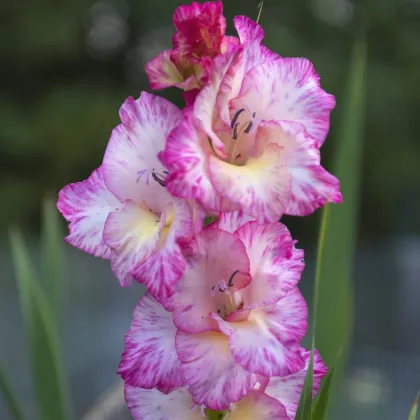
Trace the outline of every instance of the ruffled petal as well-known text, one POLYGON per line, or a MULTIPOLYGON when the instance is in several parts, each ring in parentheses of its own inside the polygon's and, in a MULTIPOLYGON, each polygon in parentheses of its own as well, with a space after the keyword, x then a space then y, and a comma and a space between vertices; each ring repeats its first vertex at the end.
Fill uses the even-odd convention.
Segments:
POLYGON ((234 19, 234 24, 239 36, 241 43, 253 42, 257 42, 259 43, 263 40, 264 36, 264 30, 260 25, 249 18, 245 16, 236 16, 234 19))
POLYGON ((235 109, 247 107, 256 113, 257 117, 264 120, 281 120, 298 122, 304 125, 309 134, 316 139, 318 147, 322 144, 329 130, 330 114, 335 105, 334 96, 328 94, 320 87, 319 76, 315 71, 311 62, 303 58, 280 58, 276 60, 269 60, 252 68, 244 77, 240 93, 232 102, 231 106, 235 109))
POLYGON ((226 416, 224 420, 280 420, 290 420, 287 414, 285 407, 278 401, 261 392, 252 391, 238 402, 235 407, 226 416))
POLYGON ((207 407, 214 410, 225 410, 229 408, 230 403, 237 402, 250 391, 255 384, 256 378, 235 362, 229 349, 227 337, 220 333, 214 332, 207 332, 199 334, 191 334, 178 331, 176 338, 176 345, 179 357, 182 363, 182 370, 194 402, 198 404, 203 404, 207 407))
POLYGON ((287 149, 286 158, 286 165, 290 174, 291 182, 291 192, 290 199, 285 212, 290 215, 306 216, 323 206, 328 202, 338 203, 342 203, 342 196, 340 190, 340 184, 337 178, 332 175, 321 166, 320 161, 320 152, 315 141, 300 124, 287 122, 282 122, 280 125, 282 129, 289 137, 293 139, 292 145, 287 149))
MULTIPOLYGON (((299 401, 310 360, 310 351, 302 350, 302 356, 305 362, 304 368, 293 374, 283 377, 274 377, 270 378, 269 382, 264 391, 265 393, 281 402, 286 408, 288 416, 292 419, 294 418, 298 407, 299 401)), ((313 394, 314 399, 320 387, 320 382, 327 372, 327 368, 320 356, 319 352, 315 349, 314 356, 314 371, 313 394)))
POLYGON ((157 246, 161 229, 159 216, 149 210, 128 201, 122 211, 110 213, 105 223, 104 236, 104 241, 113 251, 111 258, 111 267, 123 286, 131 284, 132 274, 135 268, 140 264, 147 260, 154 252, 157 246))
POLYGON ((244 300, 244 307, 263 306, 273 304, 283 297, 291 290, 297 286, 304 268, 304 251, 295 248, 295 242, 285 225, 281 223, 260 224, 255 222, 249 222, 238 229, 235 234, 245 246, 251 265, 252 282, 241 292, 244 300))
POLYGON ((173 323, 172 315, 168 312, 147 293, 139 301, 134 311, 131 326, 125 337, 125 349, 120 363, 118 372, 125 382, 135 387, 151 389, 155 387, 167 389, 183 386, 184 382, 180 364, 175 347, 175 341, 176 329, 173 323))
POLYGON ((204 213, 197 211, 193 215, 193 210, 188 202, 174 198, 171 204, 165 212, 164 217, 173 219, 170 226, 162 228, 159 235, 159 240, 155 251, 145 262, 134 267, 132 274, 135 279, 146 286, 153 296, 161 302, 173 294, 173 286, 182 276, 186 268, 186 263, 182 248, 182 244, 192 239, 195 233, 199 232, 198 225, 198 220, 201 220, 201 226, 204 218, 204 213), (169 213, 168 217, 165 213, 169 213), (198 219, 194 221, 194 217, 198 219))
POLYGON ((305 365, 298 344, 306 333, 307 327, 307 307, 304 299, 298 289, 294 289, 285 297, 279 300, 275 305, 252 309, 248 314, 246 321, 242 320, 244 311, 232 312, 225 321, 212 315, 217 321, 222 332, 228 335, 230 348, 235 361, 248 371, 269 377, 274 376, 282 376, 299 371, 305 365))
POLYGON ((166 179, 166 185, 169 191, 175 196, 188 199, 196 199, 208 210, 219 211, 224 211, 233 210, 234 206, 215 191, 209 179, 208 162, 209 156, 213 153, 207 137, 205 133, 199 130, 195 125, 191 114, 187 112, 184 120, 171 134, 168 138, 165 151, 159 155, 160 159, 170 172, 166 179))
POLYGON ((213 228, 217 228, 225 231, 231 233, 233 233, 242 226, 248 222, 255 220, 254 218, 239 210, 240 211, 229 212, 225 212, 221 213, 217 221, 210 226, 213 228))
POLYGON ((208 316, 212 312, 216 313, 223 305, 222 301, 225 297, 225 293, 218 290, 219 284, 223 280, 227 285, 233 273, 237 271, 236 275, 232 278, 232 291, 241 289, 249 283, 249 261, 243 244, 233 235, 218 229, 208 228, 199 235, 196 240, 194 255, 190 258, 189 263, 184 275, 177 284, 169 305, 173 310, 174 323, 181 330, 193 333, 211 330, 217 330, 217 324, 208 316))
POLYGON ((134 420, 172 420, 176 419, 189 420, 202 420, 200 410, 192 410, 193 402, 186 388, 176 389, 167 394, 161 392, 156 389, 146 389, 138 388, 125 384, 124 392, 126 401, 131 414, 134 420))
POLYGON ((182 121, 182 112, 174 105, 162 98, 143 92, 139 99, 128 98, 119 111, 122 124, 114 129, 105 154, 103 164, 104 179, 107 186, 112 193, 122 201, 130 200, 137 204, 145 202, 150 209, 157 213, 162 212, 166 204, 172 200, 170 194, 153 178, 153 174, 163 178, 165 173, 165 169, 158 159, 157 154, 164 149, 166 139, 172 129, 182 121))
POLYGON ((172 50, 165 50, 146 64, 145 69, 148 76, 151 89, 157 90, 166 88, 171 86, 175 86, 179 85, 183 83, 184 79, 182 75, 179 71, 174 63, 172 62, 171 57, 172 50))
POLYGON ((221 160, 211 155, 209 159, 209 169, 212 184, 218 193, 224 196, 237 205, 246 213, 254 217, 261 222, 270 222, 277 221, 284 213, 290 193, 290 177, 285 167, 281 148, 275 144, 267 144, 260 156, 247 159, 245 166, 237 166, 221 160))
POLYGON ((111 261, 112 269, 123 285, 130 284, 132 276, 147 287, 154 297, 160 301, 173 293, 172 286, 182 275, 186 265, 179 242, 192 238, 194 231, 194 226, 191 208, 187 202, 174 199, 174 201, 168 204, 160 217, 146 208, 138 206, 131 202, 127 202, 125 207, 122 211, 110 214, 106 222, 104 234, 104 240, 113 250, 111 261))
POLYGON ((105 222, 110 212, 115 212, 120 210, 123 206, 121 202, 107 189, 103 179, 102 168, 100 167, 92 172, 91 176, 84 181, 78 182, 65 186, 59 193, 57 204, 57 208, 69 223, 70 234, 66 237, 66 241, 73 246, 97 257, 109 258, 111 253, 110 248, 103 241, 103 233, 105 222))

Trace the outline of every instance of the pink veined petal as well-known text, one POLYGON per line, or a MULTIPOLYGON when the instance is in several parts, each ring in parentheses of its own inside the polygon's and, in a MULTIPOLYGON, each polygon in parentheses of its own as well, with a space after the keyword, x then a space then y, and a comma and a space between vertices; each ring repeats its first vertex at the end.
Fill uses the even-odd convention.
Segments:
POLYGON ((70 234, 66 238, 66 242, 90 254, 107 259, 110 257, 111 251, 109 247, 104 243, 102 238, 105 222, 110 212, 115 212, 120 210, 123 206, 121 202, 108 190, 104 182, 102 172, 101 167, 92 172, 89 178, 83 181, 70 184, 60 190, 56 207, 69 223, 70 234))
POLYGON ((176 338, 176 346, 179 357, 182 363, 182 370, 195 404, 203 404, 207 407, 214 410, 225 410, 229 408, 230 403, 237 402, 251 390, 256 381, 255 376, 248 372, 235 362, 229 349, 227 337, 220 333, 214 332, 208 332, 197 334, 186 333, 178 331, 176 338))
POLYGON ((234 24, 239 36, 241 43, 252 42, 256 42, 260 43, 264 37, 264 33, 263 29, 260 25, 249 18, 245 16, 236 16, 234 19, 234 24))
POLYGON ((252 68, 245 76, 238 97, 233 100, 231 106, 235 109, 241 109, 245 106, 252 107, 252 111, 257 113, 258 118, 265 120, 279 120, 294 121, 303 124, 310 135, 314 137, 319 147, 324 141, 329 129, 330 114, 335 105, 335 100, 333 96, 328 94, 320 87, 319 76, 315 71, 311 62, 303 58, 280 58, 276 60, 269 60, 252 68))
POLYGON ((183 276, 177 284, 169 306, 173 311, 174 323, 180 330, 192 333, 203 332, 210 330, 218 330, 216 323, 210 319, 209 314, 213 312, 217 313, 219 308, 223 306, 222 300, 226 298, 225 293, 218 291, 218 284, 223 280, 227 285, 233 273, 239 271, 232 279, 232 291, 241 289, 249 283, 249 261, 243 245, 234 235, 218 229, 210 228, 204 230, 196 237, 196 244, 195 255, 190 258, 189 264, 183 276))
POLYGON ((188 199, 196 199, 202 204, 204 208, 210 211, 224 211, 233 210, 234 206, 215 191, 209 179, 208 166, 208 159, 212 152, 208 139, 205 133, 201 131, 196 127, 191 114, 187 112, 184 120, 171 134, 168 138, 165 151, 159 154, 162 163, 168 168, 170 172, 166 179, 166 185, 169 191, 175 196, 188 199))
POLYGON ((293 215, 305 216, 310 214, 328 202, 333 202, 338 203, 342 202, 342 198, 339 188, 339 181, 332 175, 327 172, 320 164, 320 152, 315 141, 307 132, 302 124, 296 122, 284 121, 266 121, 260 128, 257 134, 256 142, 274 142, 283 149, 286 170, 290 177, 290 195, 285 209, 285 213, 293 215))
POLYGON ((288 170, 291 175, 291 197, 288 205, 286 209, 286 214, 304 216, 311 214, 317 209, 323 206, 328 202, 338 203, 342 203, 342 196, 340 192, 340 184, 337 178, 332 175, 321 166, 320 161, 320 152, 313 138, 309 136, 305 129, 299 124, 287 122, 283 122, 279 124, 289 136, 294 138, 294 145, 287 154, 286 163, 288 170))
POLYGON ((244 166, 237 166, 221 160, 211 155, 209 161, 210 178, 215 190, 237 205, 246 213, 254 217, 261 223, 277 221, 284 213, 290 193, 290 176, 286 170, 282 153, 282 148, 272 143, 265 146, 263 152, 260 156, 248 159, 244 166))
POLYGON ((161 392, 156 389, 146 389, 138 388, 125 384, 124 390, 126 403, 134 420, 172 420, 176 419, 189 420, 202 420, 200 410, 192 410, 193 402, 186 388, 178 388, 167 394, 161 392))
POLYGON ((171 86, 176 86, 183 83, 184 79, 182 75, 172 61, 171 56, 172 50, 165 50, 146 64, 145 69, 148 76, 151 89, 159 90, 171 86))
POLYGON ((303 251, 295 248, 295 242, 285 225, 281 223, 260 224, 256 222, 249 222, 238 229, 235 234, 245 246, 247 254, 250 258, 252 282, 242 291, 244 302, 244 308, 256 306, 263 306, 273 304, 283 297, 291 290, 297 286, 304 268, 303 251))
POLYGON ((160 213, 167 203, 171 201, 171 196, 160 184, 153 179, 152 172, 163 178, 165 169, 158 159, 157 154, 164 149, 166 139, 172 129, 182 121, 182 112, 174 105, 162 98, 143 92, 138 100, 129 97, 120 109, 120 116, 122 123, 114 129, 105 154, 103 164, 104 180, 109 190, 122 201, 130 200, 137 204, 141 204, 145 201, 147 205, 153 212, 160 213))
MULTIPOLYGON (((194 116, 197 120, 199 125, 210 138, 214 150, 217 155, 221 157, 225 156, 225 146, 213 129, 213 124, 219 117, 218 110, 216 106, 218 94, 225 77, 231 80, 234 72, 239 70, 243 64, 243 50, 241 46, 237 46, 232 48, 230 52, 226 54, 217 56, 213 62, 213 68, 211 81, 201 91, 198 95, 194 104, 193 112, 194 116)), ((232 88, 230 85, 222 90, 223 94, 229 95, 232 88), (229 92, 224 93, 226 89, 230 89, 229 92)), ((229 122, 225 121, 226 125, 229 122)))
POLYGON ((248 222, 256 219, 244 213, 244 212, 240 210, 238 211, 228 212, 224 212, 220 214, 219 218, 216 222, 211 225, 212 228, 217 228, 225 231, 231 233, 233 233, 242 226, 248 222))
POLYGON ((176 352, 175 345, 176 328, 173 323, 171 314, 167 311, 147 293, 139 301, 134 311, 131 326, 125 337, 125 349, 119 367, 118 372, 127 384, 137 387, 150 389, 155 387, 168 389, 185 385, 181 369, 181 365, 176 352))
POLYGON ((226 322, 213 314, 213 318, 217 321, 222 332, 229 336, 229 346, 236 362, 250 372, 269 377, 274 376, 284 376, 298 371, 303 368, 304 364, 300 350, 299 343, 306 333, 307 327, 307 307, 304 298, 296 288, 290 292, 287 296, 279 300, 275 305, 257 308, 250 310, 245 321, 243 319, 243 314, 246 310, 234 312, 228 316, 226 322))
POLYGON ((285 407, 278 401, 261 392, 256 391, 252 391, 238 402, 234 408, 226 415, 225 420, 290 420, 287 414, 285 407))
MULTIPOLYGON (((309 364, 310 358, 310 351, 306 351, 302 349, 302 353, 305 363, 304 368, 293 374, 283 377, 272 377, 264 391, 267 394, 281 402, 286 408, 288 416, 292 419, 295 417, 304 383, 304 381, 309 364)), ((314 374, 313 397, 314 399, 320 387, 320 382, 327 372, 327 368, 320 356, 318 351, 315 349, 314 356, 314 374)))
POLYGON ((123 286, 131 284, 132 273, 136 267, 146 261, 154 252, 158 244, 161 227, 159 216, 152 212, 129 201, 125 205, 121 211, 110 213, 106 221, 103 238, 105 243, 113 250, 111 257, 111 266, 114 273, 118 278, 123 286))
MULTIPOLYGON (((194 235, 196 228, 191 206, 188 202, 174 198, 172 203, 163 214, 163 218, 169 217, 173 217, 173 220, 169 227, 164 227, 160 232, 160 237, 158 245, 154 253, 145 262, 134 267, 132 274, 135 279, 146 286, 153 296, 160 301, 162 301, 173 293, 173 286, 182 276, 186 267, 186 262, 180 245, 180 241, 189 241, 194 235), (165 215, 169 212, 174 214, 165 215)), ((203 214, 197 216, 203 221, 203 214)))

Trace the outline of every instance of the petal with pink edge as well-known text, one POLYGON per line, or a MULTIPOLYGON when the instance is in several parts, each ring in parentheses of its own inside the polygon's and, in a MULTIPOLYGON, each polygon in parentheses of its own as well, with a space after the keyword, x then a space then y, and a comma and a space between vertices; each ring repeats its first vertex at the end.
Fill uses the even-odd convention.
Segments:
POLYGON ((131 326, 125 337, 125 349, 119 367, 118 372, 125 382, 133 386, 150 389, 155 387, 168 389, 185 385, 181 369, 181 365, 176 352, 175 345, 176 329, 172 320, 172 315, 168 312, 147 293, 139 301, 134 311, 131 326))
POLYGON ((110 213, 105 223, 104 236, 104 241, 113 251, 111 258, 111 266, 115 275, 118 277, 122 285, 127 285, 131 284, 132 272, 138 265, 142 263, 153 254, 157 245, 161 228, 161 222, 159 216, 145 208, 128 201, 122 211, 110 213))
POLYGON ((235 234, 242 242, 245 246, 247 254, 250 259, 252 282, 241 292, 244 300, 244 307, 263 306, 276 303, 280 298, 285 296, 291 290, 297 286, 304 268, 303 251, 295 248, 295 242, 292 238, 290 233, 284 224, 280 223, 261 224, 254 222, 249 222, 238 229, 235 234))
MULTIPOLYGON (((302 355, 306 364, 303 369, 293 374, 283 377, 272 377, 264 391, 267 394, 281 402, 286 408, 288 416, 292 419, 294 418, 297 410, 301 393, 303 388, 304 382, 310 359, 310 351, 302 350, 302 355)), ((327 372, 327 368, 320 356, 317 350, 314 351, 314 373, 313 398, 315 398, 320 386, 320 382, 327 372)))
POLYGON ((225 212, 221 213, 218 220, 210 226, 216 228, 223 230, 230 233, 233 233, 242 226, 248 222, 255 220, 254 218, 239 210, 240 211, 229 212, 225 212))
MULTIPOLYGON (((194 235, 198 231, 196 223, 193 218, 193 210, 188 202, 174 198, 172 203, 167 206, 162 216, 162 220, 165 220, 163 227, 161 221, 161 229, 159 235, 159 241, 153 254, 142 263, 133 268, 132 274, 135 279, 146 286, 153 296, 160 301, 164 301, 169 296, 173 294, 173 285, 180 279, 184 272, 186 267, 186 263, 181 246, 180 242, 184 241, 188 242, 194 235)), ((203 220, 203 215, 201 212, 197 217, 203 220)))
POLYGON ((249 260, 242 242, 233 235, 218 229, 210 228, 204 230, 196 237, 195 253, 189 260, 189 264, 183 276, 177 284, 169 306, 173 309, 174 324, 181 330, 192 333, 203 332, 210 330, 218 330, 217 325, 209 316, 210 312, 220 313, 224 308, 229 297, 226 292, 219 290, 219 285, 222 280, 226 285, 230 283, 230 289, 232 293, 243 288, 250 282, 249 271, 249 260))
POLYGON ((86 180, 67 185, 60 191, 57 203, 57 208, 69 223, 70 234, 66 238, 66 242, 94 256, 109 259, 112 250, 103 242, 103 233, 105 222, 110 212, 115 212, 120 210, 123 206, 121 202, 108 190, 104 182, 101 167, 92 172, 91 176, 86 180))
POLYGON ((234 312, 224 321, 213 316, 217 321, 222 332, 229 336, 229 345, 235 360, 248 371, 269 377, 274 376, 282 376, 299 371, 304 365, 298 344, 306 333, 307 327, 307 307, 304 298, 296 288, 290 292, 287 296, 279 300, 275 305, 252 309, 248 314, 247 319, 243 320, 245 310, 234 312))
POLYGON ((176 86, 183 83, 184 79, 182 75, 172 61, 171 56, 172 50, 165 50, 146 64, 145 69, 148 76, 151 89, 159 90, 171 86, 176 86))
POLYGON ((315 71, 311 62, 303 58, 278 58, 280 59, 267 61, 252 68, 244 78, 239 95, 230 103, 234 109, 249 108, 252 112, 256 112, 257 117, 264 120, 281 120, 298 122, 304 125, 309 134, 316 139, 318 147, 323 143, 329 130, 330 114, 335 105, 335 100, 333 96, 328 94, 320 87, 319 76, 315 71))
POLYGON ((146 389, 138 388, 125 384, 124 391, 126 401, 131 414, 134 420, 172 420, 176 419, 189 420, 202 420, 200 410, 192 410, 193 402, 186 388, 182 388, 176 389, 167 394, 161 392, 156 389, 146 389))
POLYGON ((265 146, 261 156, 249 158, 243 166, 238 166, 221 160, 211 155, 209 159, 209 168, 211 181, 215 189, 220 195, 224 196, 237 205, 246 213, 254 217, 261 223, 277 221, 284 213, 290 193, 290 177, 285 167, 282 148, 273 143, 265 146))
POLYGON ((197 334, 191 334, 178 331, 176 338, 176 346, 179 357, 182 363, 182 370, 194 402, 214 410, 225 410, 229 408, 230 403, 237 402, 251 390, 256 381, 255 375, 249 373, 233 360, 229 347, 227 337, 220 333, 214 332, 208 332, 197 334))
POLYGON ((227 420, 283 420, 290 420, 287 414, 285 407, 278 401, 261 392, 252 391, 238 402, 234 408, 227 415, 224 419, 227 420))
POLYGON ((249 18, 245 16, 236 16, 234 19, 234 24, 239 36, 241 43, 252 42, 256 42, 260 43, 264 37, 264 33, 263 29, 260 25, 249 18))
POLYGON ((166 185, 169 191, 175 196, 188 199, 197 199, 207 210, 224 211, 233 210, 234 206, 215 191, 209 179, 208 164, 208 158, 213 153, 206 134, 198 129, 195 125, 191 114, 187 112, 184 121, 172 132, 167 141, 165 152, 159 154, 160 159, 170 172, 166 179, 166 185))
POLYGON ((291 197, 286 209, 286 214, 292 215, 305 216, 311 214, 317 209, 323 206, 328 202, 338 203, 342 203, 342 196, 340 192, 340 184, 337 178, 332 175, 323 168, 320 163, 320 153, 315 141, 300 124, 287 122, 281 122, 279 125, 284 133, 293 140, 288 148, 285 144, 286 156, 286 165, 291 177, 291 197))
POLYGON ((122 123, 114 129, 105 154, 103 164, 103 171, 105 183, 111 192, 122 201, 130 200, 137 204, 141 204, 145 201, 150 209, 156 213, 162 212, 166 204, 171 201, 171 195, 157 182, 155 177, 164 178, 165 170, 156 155, 164 149, 167 136, 182 120, 182 112, 174 105, 162 98, 143 92, 139 99, 128 98, 120 109, 120 116, 122 123))

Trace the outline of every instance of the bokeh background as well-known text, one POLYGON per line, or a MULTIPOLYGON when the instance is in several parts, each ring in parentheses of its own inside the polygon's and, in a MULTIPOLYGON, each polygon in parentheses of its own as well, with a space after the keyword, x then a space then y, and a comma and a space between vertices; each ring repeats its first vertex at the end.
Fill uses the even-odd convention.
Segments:
MULTIPOLYGON (((355 304, 355 327, 349 364, 340 397, 341 410, 336 419, 406 419, 415 394, 420 387, 420 220, 419 216, 420 190, 420 0, 266 0, 261 19, 266 33, 265 44, 284 56, 304 56, 312 61, 321 76, 323 87, 337 96, 337 109, 333 112, 331 133, 323 149, 325 166, 329 167, 354 33, 361 24, 366 25, 369 54, 366 95, 367 104, 363 144, 363 159, 359 232, 354 280, 355 304)), ((28 370, 27 350, 9 252, 7 233, 11 225, 20 225, 29 239, 35 262, 39 256, 38 242, 41 202, 46 195, 54 197, 63 185, 86 178, 100 163, 112 128, 118 124, 118 108, 127 96, 137 97, 149 87, 143 65, 161 50, 170 48, 172 32, 171 15, 180 2, 173 0, 35 0, 19 0, 0 4, 0 313, 0 358, 31 420, 36 417, 28 370)), ((119 381, 115 373, 134 304, 143 291, 140 287, 121 290, 107 264, 66 246, 66 263, 62 278, 66 285, 66 298, 63 304, 62 337, 72 394, 75 418, 79 419, 97 400, 101 394, 119 381)), ((313 259, 319 218, 316 214, 307 218, 286 218, 286 222, 307 252, 308 268, 302 282, 303 293, 310 299, 313 279, 313 259)), ((234 14, 257 15, 257 2, 253 0, 225 0, 225 12, 231 33, 234 14)), ((168 90, 161 94, 180 105, 179 92, 168 90)), ((0 419, 8 419, 8 414, 0 399, 0 419)), ((124 412, 111 418, 124 418, 124 412)))

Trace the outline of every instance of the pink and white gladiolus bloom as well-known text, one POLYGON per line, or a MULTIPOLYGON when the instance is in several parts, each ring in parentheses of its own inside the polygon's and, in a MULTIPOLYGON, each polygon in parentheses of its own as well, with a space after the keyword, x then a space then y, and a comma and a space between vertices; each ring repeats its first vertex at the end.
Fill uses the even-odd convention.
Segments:
MULTIPOLYGON (((264 378, 260 377, 261 382, 244 397, 235 404, 231 404, 224 415, 222 420, 294 420, 307 371, 311 352, 302 349, 302 353, 306 363, 304 368, 293 374, 282 377, 264 378)), ((134 420, 171 420, 175 419, 192 420, 202 420, 207 418, 208 411, 206 407, 195 405, 187 387, 174 388, 168 392, 162 392, 155 388, 151 389, 144 389, 125 384, 125 397, 130 411, 134 420)), ((327 369, 316 350, 314 356, 314 371, 313 398, 317 394, 321 380, 325 376, 327 369)))
POLYGON ((169 136, 165 150, 160 157, 170 172, 167 181, 167 187, 175 196, 197 199, 206 209, 223 211, 240 209, 262 222, 274 222, 284 214, 306 216, 326 203, 342 201, 338 180, 320 165, 320 148, 328 132, 330 113, 336 103, 333 97, 320 88, 319 78, 311 63, 303 58, 282 58, 261 45, 264 30, 258 25, 246 17, 236 17, 235 24, 242 43, 229 52, 214 59, 211 81, 200 91, 182 123, 169 136))
POLYGON ((70 233, 66 239, 68 243, 95 256, 110 259, 112 269, 123 286, 130 284, 132 277, 144 284, 157 299, 170 295, 173 285, 183 274, 185 267, 185 261, 178 241, 191 239, 194 233, 193 209, 189 203, 173 197, 164 186, 165 182, 166 170, 157 158, 157 153, 163 149, 166 138, 172 130, 182 119, 182 111, 164 99, 143 92, 139 100, 127 99, 120 109, 121 124, 113 130, 101 167, 94 171, 87 180, 68 185, 60 191, 57 207, 69 223, 70 233))
MULTIPOLYGON (((165 305, 169 312, 148 296, 141 299, 135 312, 132 326, 126 337, 126 347, 119 371, 125 382, 133 386, 144 388, 156 387, 165 391, 183 383, 189 387, 189 391, 195 404, 218 410, 226 410, 232 402, 237 402, 254 388, 260 375, 267 377, 288 375, 303 369, 304 363, 299 344, 307 330, 307 309, 305 301, 296 287, 303 269, 303 252, 295 248, 295 244, 286 228, 280 223, 261 225, 256 222, 247 222, 232 233, 222 230, 222 225, 205 229, 197 236, 184 274, 174 287, 175 291, 165 305)), ((227 222, 228 230, 233 226, 227 222)))

